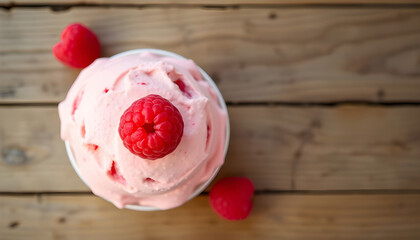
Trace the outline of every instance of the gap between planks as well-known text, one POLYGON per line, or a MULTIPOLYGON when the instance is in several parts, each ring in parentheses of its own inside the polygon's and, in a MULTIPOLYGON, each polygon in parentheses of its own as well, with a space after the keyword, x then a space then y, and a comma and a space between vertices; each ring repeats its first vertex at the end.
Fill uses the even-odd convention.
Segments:
MULTIPOLYGON (((229 107, 270 107, 279 106, 302 107, 331 107, 354 106, 378 106, 376 107, 387 106, 403 107, 406 106, 420 106, 420 102, 388 102, 354 101, 349 101, 323 102, 319 103, 319 102, 263 102, 234 102, 226 101, 226 105, 229 107)), ((15 103, 0 103, 0 107, 58 107, 58 102, 31 102, 15 103)))
MULTIPOLYGON (((368 190, 363 190, 256 190, 254 195, 395 195, 404 194, 406 195, 411 194, 415 195, 420 194, 420 189, 391 189, 387 190, 383 189, 374 189, 368 190)), ((66 192, 48 191, 45 192, 0 192, 0 196, 36 196, 49 195, 53 196, 68 195, 80 196, 91 195, 95 195, 89 191, 68 191, 66 192)), ((209 193, 208 189, 199 194, 201 196, 207 196, 209 193)))
POLYGON ((150 4, 116 3, 66 3, 62 4, 40 3, 33 3, 29 4, 25 3, 2 3, 0 0, 0 9, 6 10, 8 11, 14 8, 50 8, 52 11, 57 12, 67 11, 74 7, 81 8, 113 8, 130 9, 135 8, 139 9, 154 8, 172 8, 193 9, 216 10, 245 9, 245 8, 260 9, 271 9, 275 8, 280 9, 298 9, 300 8, 305 9, 309 8, 330 9, 340 9, 344 8, 362 9, 370 8, 379 9, 407 9, 420 8, 420 1, 417 2, 413 1, 409 1, 405 3, 398 2, 378 3, 365 3, 356 1, 352 3, 298 3, 291 2, 275 4, 271 3, 267 4, 209 4, 150 4))

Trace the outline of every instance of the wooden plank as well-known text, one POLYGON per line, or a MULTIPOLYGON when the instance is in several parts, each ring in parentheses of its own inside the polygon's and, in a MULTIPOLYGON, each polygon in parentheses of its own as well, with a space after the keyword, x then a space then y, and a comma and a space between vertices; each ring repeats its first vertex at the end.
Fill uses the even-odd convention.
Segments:
MULTIPOLYGON (((218 177, 231 176, 246 176, 252 179, 259 190, 340 190, 365 189, 420 189, 420 124, 420 107, 377 107, 355 106, 331 107, 261 107, 230 107, 231 127, 231 142, 226 162, 218 177)), ((86 191, 87 189, 77 177, 69 163, 62 142, 59 138, 59 122, 56 107, 1 107, 0 112, 0 179, 8 179, 8 181, 0 181, 0 192, 19 192, 26 191, 33 192, 56 191, 86 191)))
POLYGON ((69 87, 77 75, 77 71, 68 69, 55 60, 51 53, 51 48, 58 39, 61 31, 67 24, 76 21, 83 22, 94 30, 99 36, 103 45, 103 55, 108 56, 130 49, 150 47, 171 50, 193 59, 216 80, 227 101, 238 102, 265 102, 269 101, 302 102, 370 101, 377 102, 420 102, 420 70, 418 58, 420 51, 420 9, 364 8, 360 9, 320 8, 297 9, 292 8, 254 9, 245 8, 235 9, 155 8, 138 9, 132 8, 75 8, 61 12, 54 12, 47 8, 15 8, 10 11, 0 11, 0 99, 0 103, 41 102, 55 103, 64 98, 69 87))
POLYGON ((173 4, 180 5, 203 5, 207 6, 218 5, 222 6, 227 5, 253 5, 257 6, 266 5, 287 5, 291 4, 295 5, 302 4, 302 5, 309 4, 339 4, 337 5, 346 4, 413 4, 420 3, 420 0, 81 0, 83 1, 75 0, 62 0, 58 1, 50 0, 0 0, 0 4, 6 5, 9 4, 117 4, 127 4, 150 5, 169 5, 173 4))
POLYGON ((240 222, 229 222, 218 217, 210 208, 207 195, 198 197, 179 208, 165 211, 151 212, 140 212, 117 209, 109 203, 94 196, 43 196, 39 198, 28 196, 16 197, 0 196, 0 234, 4 240, 15 239, 102 239, 257 239, 281 239, 285 240, 302 239, 320 240, 337 239, 348 240, 346 239, 416 240, 420 238, 420 194, 372 195, 285 195, 256 195, 254 199, 254 208, 249 218, 240 222))
POLYGON ((0 175, 4 177, 8 181, 0 181, 0 192, 41 191, 78 191, 82 190, 87 191, 88 189, 80 180, 72 168, 65 151, 64 144, 60 139, 58 113, 55 107, 24 107, 20 108, 8 107, 4 107, 0 109, 0 151, 1 155, 0 168, 0 175))

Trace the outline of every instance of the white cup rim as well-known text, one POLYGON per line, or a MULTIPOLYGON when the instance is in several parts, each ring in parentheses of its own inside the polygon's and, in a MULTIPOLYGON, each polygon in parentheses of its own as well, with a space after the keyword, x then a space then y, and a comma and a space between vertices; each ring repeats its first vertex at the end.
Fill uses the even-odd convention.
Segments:
MULTIPOLYGON (((226 158, 230 137, 230 126, 228 112, 226 104, 222 95, 217 86, 212 79, 202 68, 198 66, 198 68, 203 77, 211 86, 218 96, 218 100, 219 104, 226 114, 226 134, 224 150, 224 159, 226 158)), ((133 54, 143 53, 148 52, 164 56, 167 56, 177 58, 188 59, 184 57, 175 53, 163 50, 150 48, 146 48, 142 49, 138 49, 122 52, 109 58, 116 58, 133 54)), ((197 187, 195 191, 191 194, 187 200, 188 201, 200 194, 211 182, 215 177, 220 170, 221 166, 217 167, 211 177, 206 181, 197 187)), ((82 177, 78 168, 75 161, 70 145, 68 141, 65 141, 65 146, 67 154, 72 166, 79 177, 83 182, 87 185, 85 181, 82 177)), ((163 210, 158 208, 150 206, 130 205, 125 205, 124 208, 132 210, 141 211, 154 211, 163 210)), ((108 200, 102 197, 103 199, 108 200)))

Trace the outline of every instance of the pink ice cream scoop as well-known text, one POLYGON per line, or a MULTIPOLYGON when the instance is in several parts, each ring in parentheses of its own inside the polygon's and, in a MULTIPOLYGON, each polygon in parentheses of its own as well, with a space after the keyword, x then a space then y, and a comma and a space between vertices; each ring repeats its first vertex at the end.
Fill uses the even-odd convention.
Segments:
POLYGON ((59 114, 61 121, 61 137, 66 143, 67 149, 74 168, 79 175, 95 194, 104 198, 120 208, 124 207, 141 210, 169 209, 182 204, 203 190, 217 172, 224 161, 228 143, 229 127, 226 106, 220 93, 208 75, 192 61, 175 54, 160 50, 149 49, 129 51, 109 58, 98 59, 81 72, 69 91, 65 100, 59 104, 59 114), (143 157, 125 146, 118 130, 122 114, 136 101, 151 95, 161 97, 169 101, 179 112, 183 121, 183 131, 179 131, 182 135, 175 149, 163 157, 151 160, 143 157))

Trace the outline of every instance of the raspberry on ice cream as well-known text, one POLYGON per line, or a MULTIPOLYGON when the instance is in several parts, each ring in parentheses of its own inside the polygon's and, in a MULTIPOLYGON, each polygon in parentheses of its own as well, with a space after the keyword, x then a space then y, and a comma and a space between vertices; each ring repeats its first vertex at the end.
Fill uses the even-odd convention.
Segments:
POLYGON ((110 58, 99 58, 81 72, 69 91, 65 100, 59 104, 59 113, 61 121, 61 138, 66 141, 74 160, 73 164, 79 175, 95 194, 108 200, 120 208, 130 205, 145 206, 161 209, 173 208, 186 202, 213 174, 224 162, 227 120, 227 112, 225 106, 221 107, 218 100, 218 95, 212 86, 203 77, 199 69, 192 60, 166 56, 149 52, 137 52, 110 58))
POLYGON ((125 147, 134 154, 146 159, 153 160, 161 158, 174 151, 181 139, 183 133, 184 123, 181 115, 178 109, 167 100, 158 95, 151 94, 136 101, 127 109, 121 117, 119 128, 119 133, 125 147))

